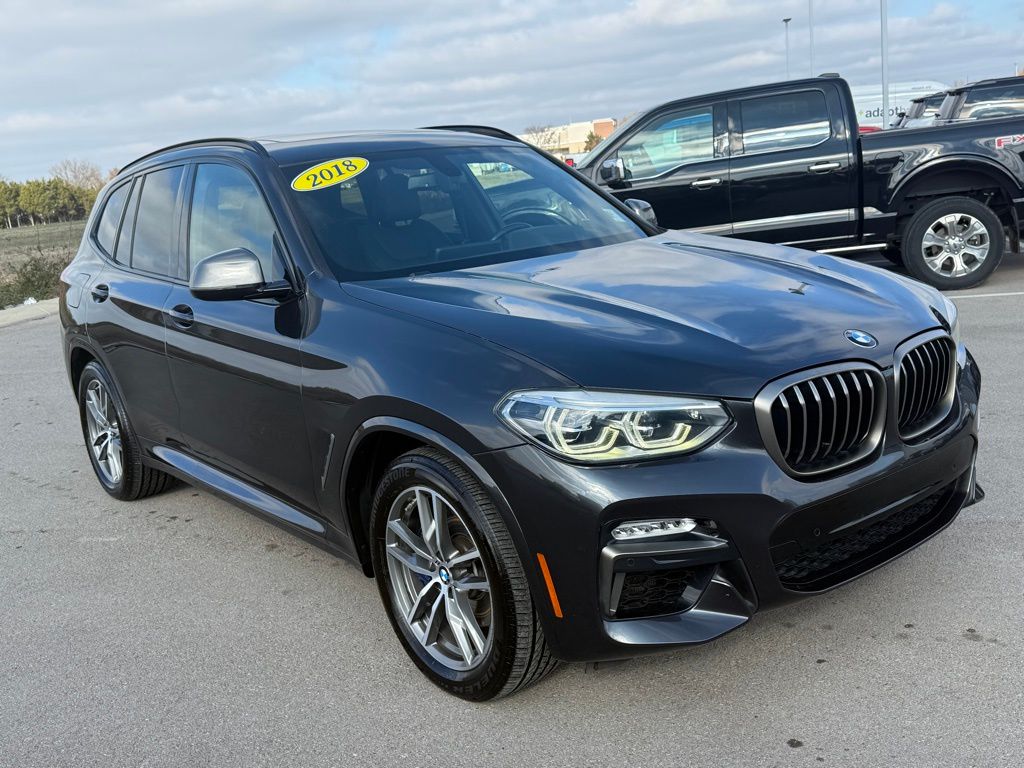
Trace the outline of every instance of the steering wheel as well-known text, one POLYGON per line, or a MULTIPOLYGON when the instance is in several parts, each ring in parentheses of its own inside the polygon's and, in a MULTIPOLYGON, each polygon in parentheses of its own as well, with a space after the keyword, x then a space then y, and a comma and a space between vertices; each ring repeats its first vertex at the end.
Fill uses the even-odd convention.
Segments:
POLYGON ((552 224, 552 220, 559 224, 573 226, 573 223, 562 214, 556 211, 550 209, 538 207, 531 207, 529 208, 521 208, 511 211, 503 218, 507 220, 520 218, 525 219, 532 226, 543 226, 546 224, 552 224), (547 222, 535 223, 538 219, 547 219, 547 222), (533 222, 528 221, 533 218, 533 222))
POLYGON ((531 228, 534 226, 526 222, 511 222, 501 227, 490 239, 490 241, 495 241, 499 240, 511 232, 526 228, 531 228))

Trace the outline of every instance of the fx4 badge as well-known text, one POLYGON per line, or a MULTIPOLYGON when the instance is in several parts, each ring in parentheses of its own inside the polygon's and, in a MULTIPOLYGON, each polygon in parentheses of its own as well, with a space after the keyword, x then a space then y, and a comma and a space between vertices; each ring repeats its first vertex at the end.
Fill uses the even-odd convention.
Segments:
POLYGON ((1024 134, 1016 134, 1014 135, 1002 136, 995 139, 995 146, 997 149, 1012 145, 1024 144, 1024 134))

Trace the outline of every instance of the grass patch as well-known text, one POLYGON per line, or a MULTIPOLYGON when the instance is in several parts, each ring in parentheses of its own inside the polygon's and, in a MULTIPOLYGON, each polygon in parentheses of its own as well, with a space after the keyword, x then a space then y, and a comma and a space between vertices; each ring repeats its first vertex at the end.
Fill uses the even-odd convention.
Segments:
POLYGON ((42 300, 58 296, 60 273, 76 253, 82 237, 85 220, 57 223, 0 230, 0 308, 20 304, 27 298, 42 300))

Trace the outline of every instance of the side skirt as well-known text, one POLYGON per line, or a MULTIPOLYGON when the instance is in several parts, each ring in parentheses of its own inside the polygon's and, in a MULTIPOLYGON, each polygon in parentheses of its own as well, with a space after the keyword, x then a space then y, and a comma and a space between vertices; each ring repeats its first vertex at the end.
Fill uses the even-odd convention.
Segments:
POLYGON ((256 513, 272 522, 335 555, 358 564, 354 554, 342 544, 331 540, 331 535, 340 535, 332 526, 329 532, 323 522, 253 486, 179 450, 166 445, 156 445, 151 448, 152 454, 159 461, 150 463, 188 483, 200 487, 248 511, 256 513))

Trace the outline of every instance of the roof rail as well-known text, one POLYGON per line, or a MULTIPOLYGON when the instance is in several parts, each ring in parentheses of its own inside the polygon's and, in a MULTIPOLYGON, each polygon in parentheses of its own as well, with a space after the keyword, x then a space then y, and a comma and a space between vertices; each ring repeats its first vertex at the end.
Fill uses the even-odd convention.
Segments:
POLYGON ((225 137, 183 141, 152 151, 133 160, 120 168, 119 173, 148 159, 170 151, 190 147, 226 145, 243 147, 265 155, 266 151, 260 143, 253 140, 235 137, 225 137))
POLYGON ((425 126, 424 130, 445 130, 459 132, 474 133, 487 136, 509 140, 523 144, 527 144, 524 140, 505 130, 489 126, 477 125, 442 125, 438 126, 425 126))

